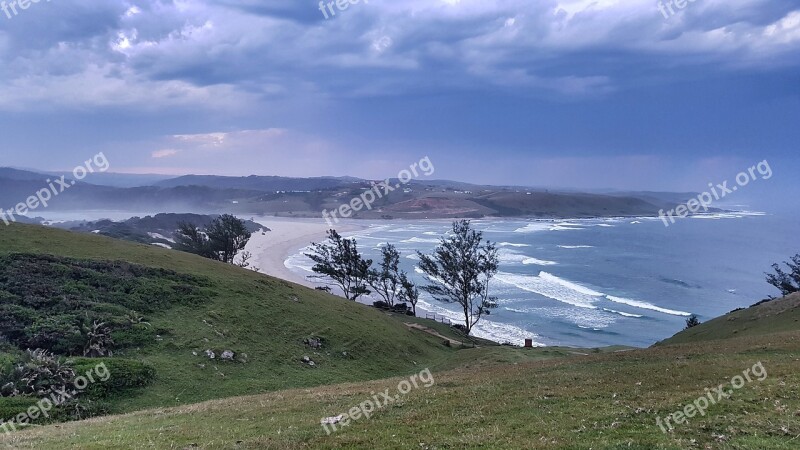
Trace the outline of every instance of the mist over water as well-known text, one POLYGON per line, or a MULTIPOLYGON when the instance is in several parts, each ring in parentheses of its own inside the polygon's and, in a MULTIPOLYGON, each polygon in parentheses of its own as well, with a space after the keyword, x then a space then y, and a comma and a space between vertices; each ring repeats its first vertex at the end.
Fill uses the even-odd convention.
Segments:
MULTIPOLYGON (((683 329, 687 315, 696 314, 705 321, 741 307, 746 307, 778 292, 763 280, 772 263, 782 261, 800 251, 800 238, 793 232, 800 223, 800 213, 782 215, 762 214, 730 214, 682 220, 666 229, 659 219, 641 218, 540 221, 518 220, 477 220, 472 223, 484 233, 484 237, 498 244, 501 269, 491 284, 492 295, 498 296, 500 306, 478 324, 475 335, 520 344, 528 337, 538 344, 590 347, 609 345, 648 346, 683 329)), ((352 233, 365 257, 379 260, 380 246, 387 242, 396 245, 403 255, 402 265, 418 282, 422 281, 415 251, 429 253, 450 227, 450 221, 374 223, 367 230, 352 233)), ((423 293, 419 308, 461 321, 461 314, 454 305, 442 304, 423 293)), ((309 275, 311 263, 299 252, 286 260, 286 266, 302 275, 309 275)))

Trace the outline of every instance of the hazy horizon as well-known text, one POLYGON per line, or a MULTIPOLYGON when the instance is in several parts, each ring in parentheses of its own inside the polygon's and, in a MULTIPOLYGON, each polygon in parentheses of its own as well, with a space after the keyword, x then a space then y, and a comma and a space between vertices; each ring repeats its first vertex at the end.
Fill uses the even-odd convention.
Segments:
POLYGON ((385 178, 427 154, 436 164, 437 178, 481 184, 533 186, 595 190, 698 191, 767 159, 775 169, 775 178, 750 192, 757 197, 791 199, 800 193, 790 174, 800 171, 796 146, 800 139, 800 93, 798 87, 800 44, 800 9, 793 3, 777 0, 701 1, 666 15, 653 0, 614 1, 554 0, 533 3, 517 0, 489 3, 472 0, 370 2, 353 4, 333 15, 314 1, 282 2, 249 0, 158 2, 65 0, 31 5, 15 14, 0 14, 0 111, 4 165, 66 171, 97 152, 106 152, 114 172, 166 174, 269 175, 301 177, 346 175, 371 179, 385 178))

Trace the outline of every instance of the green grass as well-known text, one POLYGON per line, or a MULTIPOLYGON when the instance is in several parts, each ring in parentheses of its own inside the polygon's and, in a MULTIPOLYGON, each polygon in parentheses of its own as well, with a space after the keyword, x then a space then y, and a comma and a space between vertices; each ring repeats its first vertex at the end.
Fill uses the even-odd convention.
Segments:
POLYGON ((796 330, 800 328, 800 293, 796 293, 785 298, 764 303, 744 309, 738 310, 683 331, 668 339, 662 341, 657 345, 664 345, 730 338, 745 335, 759 335, 784 331, 796 330))
POLYGON ((452 340, 464 338, 444 325, 386 313, 275 279, 181 253, 35 227, 17 226, 0 231, 0 252, 47 253, 77 258, 116 259, 208 278, 216 295, 200 306, 172 308, 154 321, 156 326, 170 329, 162 339, 124 356, 146 362, 158 371, 155 383, 129 396, 113 398, 117 411, 149 410, 56 425, 38 426, 0 438, 0 447, 47 449, 201 448, 206 449, 332 449, 336 448, 449 449, 471 448, 492 449, 796 449, 800 440, 800 340, 795 297, 737 312, 694 328, 649 349, 612 348, 598 349, 549 348, 521 349, 479 342, 477 349, 442 346, 442 338, 405 326, 405 322, 421 324, 452 340), (328 436, 320 425, 320 418, 341 414, 385 389, 396 392, 398 382, 426 368, 433 370, 435 385, 414 390, 402 399, 328 436), (672 432, 664 434, 655 423, 752 366, 761 361, 769 376, 763 381, 753 381, 672 432), (248 353, 247 363, 214 363, 191 352, 210 348, 248 353), (303 346, 303 337, 323 336, 326 348, 316 352, 303 346), (319 365, 314 369, 299 363, 301 355, 310 355, 319 365))
MULTIPOLYGON (((409 329, 403 322, 420 321, 406 316, 393 315, 327 294, 253 272, 184 253, 97 236, 26 225, 0 227, 0 256, 13 253, 44 254, 81 259, 123 261, 149 267, 162 268, 208 280, 206 300, 196 305, 177 305, 167 310, 147 314, 147 319, 160 334, 138 347, 122 350, 114 355, 141 361, 156 369, 156 379, 146 388, 108 400, 111 412, 119 413, 152 407, 166 407, 240 395, 254 394, 283 389, 370 380, 416 372, 421 367, 445 365, 452 359, 460 360, 460 349, 443 346, 442 339, 421 331, 409 329), (219 355, 224 349, 246 356, 246 362, 220 361, 219 355), (324 346, 320 351, 309 348, 302 341, 311 336, 323 338, 324 346), (313 368, 301 362, 302 356, 309 356, 317 365, 313 368), (211 360, 203 355, 206 349, 215 351, 218 359, 211 360)), ((422 320, 428 325, 455 338, 458 333, 440 324, 422 320)))
POLYGON ((9 436, 0 441, 17 448, 60 449, 194 448, 215 449, 331 449, 338 448, 444 449, 467 448, 504 449, 540 448, 547 449, 796 449, 800 426, 800 332, 710 342, 702 345, 675 345, 643 350, 606 353, 512 364, 481 365, 433 374, 435 382, 430 388, 420 387, 395 403, 328 436, 319 424, 320 418, 340 414, 388 388, 393 394, 401 378, 287 391, 256 396, 232 398, 179 407, 153 410, 29 430, 9 436), (665 417, 705 394, 705 390, 726 382, 761 360, 769 376, 763 381, 753 381, 709 409, 704 417, 696 416, 667 435, 656 425, 656 417, 665 417))

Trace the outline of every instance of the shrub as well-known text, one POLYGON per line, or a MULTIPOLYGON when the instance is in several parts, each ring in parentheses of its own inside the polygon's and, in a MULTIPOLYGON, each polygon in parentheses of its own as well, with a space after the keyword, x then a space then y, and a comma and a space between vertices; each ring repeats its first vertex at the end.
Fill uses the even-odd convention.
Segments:
MULTIPOLYGON (((138 326, 141 321, 131 319, 139 316, 135 311, 148 312, 162 311, 177 305, 196 305, 215 293, 207 289, 210 284, 207 279, 178 273, 170 270, 151 268, 118 261, 80 260, 46 255, 10 254, 0 256, 0 334, 19 349, 40 348, 62 355, 108 356, 118 332, 138 326)), ((136 331, 116 345, 141 345, 154 342, 136 331)))
POLYGON ((69 363, 73 366, 77 375, 84 375, 91 372, 97 381, 89 385, 82 395, 95 400, 114 394, 122 393, 133 388, 144 387, 155 380, 156 372, 152 366, 140 361, 121 358, 87 358, 82 357, 69 359, 69 363), (109 376, 106 381, 98 380, 96 368, 102 364, 106 366, 109 376))
POLYGON ((701 323, 697 316, 693 314, 688 318, 686 320, 686 325, 685 329, 687 329, 692 328, 701 324, 701 323))
POLYGON ((0 397, 0 420, 10 421, 19 414, 25 412, 32 406, 36 405, 38 399, 31 397, 0 397))
POLYGON ((21 360, 11 365, 0 368, 0 394, 7 397, 24 396, 44 396, 55 390, 71 385, 75 377, 75 372, 72 368, 65 364, 56 356, 42 349, 29 350, 22 356, 21 360))
POLYGON ((373 302, 373 307, 381 309, 390 309, 390 305, 387 302, 383 301, 377 301, 373 302))

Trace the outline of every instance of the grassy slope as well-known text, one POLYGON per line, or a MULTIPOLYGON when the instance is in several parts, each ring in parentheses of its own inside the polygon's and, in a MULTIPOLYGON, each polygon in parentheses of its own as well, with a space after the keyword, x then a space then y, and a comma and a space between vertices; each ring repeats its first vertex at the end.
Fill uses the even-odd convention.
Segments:
POLYGON ((683 331, 670 338, 663 341, 658 344, 672 344, 731 338, 741 334, 751 335, 793 330, 800 328, 800 292, 787 297, 730 313, 714 319, 700 325, 683 331))
MULTIPOLYGON (((145 408, 178 405, 239 395, 254 394, 283 389, 376 379, 419 371, 421 367, 452 367, 465 359, 460 349, 444 347, 443 339, 406 327, 403 322, 420 322, 446 336, 458 340, 464 338, 445 325, 386 313, 281 280, 184 253, 87 234, 72 233, 50 228, 16 224, 9 227, 0 226, 0 254, 14 252, 43 253, 76 258, 120 260, 208 277, 217 295, 200 307, 180 307, 146 317, 154 327, 170 329, 160 340, 140 349, 118 352, 119 356, 143 360, 157 368, 157 382, 129 397, 112 399, 112 412, 125 412, 145 408), (203 356, 204 349, 214 349, 218 355, 224 349, 247 354, 247 364, 211 360, 203 356), (303 344, 303 339, 312 336, 324 337, 325 347, 314 351, 303 344), (306 354, 318 365, 313 369, 299 361, 306 354)), ((520 356, 500 357, 503 348, 481 348, 471 353, 470 360, 519 360, 520 356)))
POLYGON ((221 449, 308 448, 387 448, 428 449, 460 448, 513 449, 525 448, 712 449, 796 449, 799 432, 800 394, 800 332, 711 341, 702 345, 673 345, 649 349, 514 364, 480 365, 472 368, 434 373, 435 385, 415 390, 398 402, 327 437, 319 424, 320 418, 339 414, 387 388, 394 392, 400 378, 226 399, 182 407, 147 411, 25 431, 0 439, 16 448, 60 449, 187 448, 221 449), (673 434, 664 434, 654 421, 657 416, 664 417, 705 394, 705 390, 725 382, 760 360, 769 375, 763 382, 753 381, 685 425, 678 426, 673 434))
POLYGON ((45 253, 80 258, 121 260, 205 276, 211 279, 218 294, 212 301, 197 308, 176 307, 165 314, 147 318, 155 326, 172 330, 162 340, 138 351, 126 351, 125 356, 144 360, 154 365, 158 371, 158 382, 131 398, 117 400, 117 411, 126 411, 147 407, 175 405, 222 397, 290 388, 379 378, 413 371, 419 365, 445 361, 458 350, 445 348, 439 339, 417 331, 408 330, 401 322, 371 308, 362 307, 335 297, 252 272, 228 266, 187 254, 90 235, 77 234, 31 226, 0 227, 0 253, 11 252, 45 253), (247 353, 247 364, 214 361, 191 354, 208 348, 247 353), (322 351, 315 351, 305 347, 301 340, 312 335, 325 337, 327 345, 322 351), (298 361, 307 354, 319 365, 312 369, 298 361))
MULTIPOLYGON (((319 425, 319 418, 339 414, 389 387, 393 392, 401 378, 291 390, 148 411, 34 429, 0 438, 0 443, 20 448, 185 448, 323 448, 666 448, 795 449, 800 438, 800 332, 793 318, 795 309, 779 302, 769 306, 785 310, 777 315, 760 314, 732 338, 706 341, 711 336, 728 337, 719 329, 729 322, 709 322, 704 336, 685 339, 698 342, 619 352, 587 352, 574 349, 515 349, 496 347, 460 350, 442 349, 437 337, 425 351, 429 359, 416 358, 417 365, 384 368, 397 374, 410 373, 428 365, 434 368, 435 386, 414 390, 401 401, 328 437, 319 425), (748 383, 729 399, 711 407, 705 417, 696 417, 670 434, 663 434, 654 421, 675 411, 760 361, 769 374, 765 381, 748 383)), ((384 331, 424 348, 426 338, 381 313, 303 290, 292 312, 320 297, 314 308, 302 310, 311 319, 333 305, 362 319, 353 337, 372 330, 364 320, 381 323, 384 331)), ((231 277, 231 288, 248 281, 249 296, 258 298, 257 284, 250 281, 254 275, 202 262, 186 255, 141 248, 139 256, 125 244, 126 257, 143 264, 181 266, 193 262, 201 273, 223 281, 231 277)), ((373 357, 372 363, 389 366, 409 364, 410 357, 370 349, 358 352, 373 357)), ((370 378, 366 360, 323 362, 323 367, 348 364, 358 373, 340 374, 354 381, 370 378)), ((295 385, 306 386, 327 382, 318 372, 301 367, 296 372, 306 376, 295 385)), ((207 375, 191 379, 198 386, 224 385, 232 380, 207 375)), ((331 327, 346 319, 336 315, 320 320, 331 327)), ((168 405, 172 399, 147 392, 144 396, 168 405)), ((299 351, 291 338, 282 347, 299 351)), ((0 237, 0 249, 6 250, 9 239, 0 237)), ((256 308, 248 307, 245 315, 260 315, 256 308)), ((167 380, 152 390, 164 393, 167 380)), ((276 292, 281 283, 266 278, 276 292)), ((301 292, 297 286, 282 295, 301 292)), ((158 361, 165 366, 186 363, 158 361)), ((264 308, 270 308, 270 300, 261 300, 264 308)), ((281 359, 274 363, 288 372, 281 359)), ((347 331, 336 329, 336 339, 347 331)), ((240 318, 236 307, 229 313, 240 318)), ((103 240, 112 247, 121 244, 103 240)), ((186 353, 191 344, 176 353, 186 353)), ((170 381, 173 389, 181 384, 170 381)))

